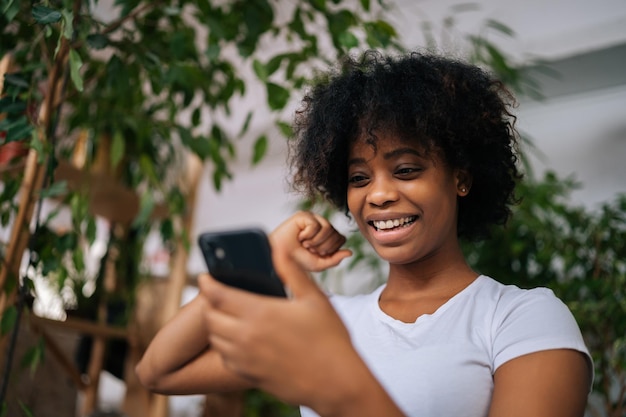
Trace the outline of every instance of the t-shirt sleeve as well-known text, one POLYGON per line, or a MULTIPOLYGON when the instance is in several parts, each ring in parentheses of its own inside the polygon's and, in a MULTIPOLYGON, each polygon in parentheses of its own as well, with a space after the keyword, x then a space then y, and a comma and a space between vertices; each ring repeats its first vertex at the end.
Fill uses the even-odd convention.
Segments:
POLYGON ((495 314, 492 331, 493 339, 493 372, 504 363, 519 356, 544 350, 559 349, 571 349, 579 351, 585 354, 591 363, 590 355, 581 334, 580 330, 569 308, 548 289, 544 288, 538 288, 509 296, 503 295, 495 314))

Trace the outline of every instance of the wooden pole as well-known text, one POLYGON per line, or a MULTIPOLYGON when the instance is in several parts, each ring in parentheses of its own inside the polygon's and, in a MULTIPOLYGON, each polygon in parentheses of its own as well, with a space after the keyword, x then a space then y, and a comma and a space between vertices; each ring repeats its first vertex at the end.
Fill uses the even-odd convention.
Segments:
MULTIPOLYGON (((98 402, 98 396, 100 376, 103 368, 105 359, 107 338, 101 335, 95 335, 93 339, 87 372, 89 384, 84 392, 84 400, 82 405, 81 416, 88 416, 97 410, 98 402)), ((99 301, 97 312, 97 321, 99 325, 105 326, 107 322, 108 310, 108 295, 114 292, 117 285, 117 271, 116 266, 119 255, 120 247, 114 246, 109 248, 108 256, 105 262, 103 284, 104 295, 99 301)), ((115 225, 110 231, 118 237, 123 237, 127 232, 127 227, 120 225, 115 225)))
MULTIPOLYGON (((179 238, 171 264, 171 271, 168 283, 167 295, 164 301, 161 319, 161 326, 171 319, 179 309, 182 293, 187 281, 187 272, 188 254, 187 247, 183 241, 179 238)), ((187 236, 191 235, 196 202, 198 184, 200 179, 203 168, 202 162, 195 154, 191 154, 188 158, 187 163, 187 171, 186 180, 184 185, 187 190, 186 206, 189 208, 182 220, 182 226, 187 236)), ((168 413, 168 397, 155 394, 150 411, 150 417, 167 417, 168 413)))
MULTIPOLYGON (((38 198, 38 194, 42 187, 45 173, 45 164, 40 163, 36 149, 30 149, 26 162, 24 177, 20 186, 18 210, 13 223, 9 240, 3 261, 0 265, 0 314, 4 314, 5 308, 14 302, 18 285, 13 286, 13 290, 9 292, 4 291, 9 278, 17 284, 23 255, 27 248, 30 235, 30 224, 38 198)), ((40 109, 38 133, 41 141, 45 143, 47 134, 52 121, 52 114, 59 102, 63 84, 63 75, 69 51, 68 41, 64 39, 62 43, 54 65, 49 74, 48 81, 49 91, 40 109)), ((0 352, 4 353, 6 346, 6 337, 0 341, 0 352)), ((7 63, 7 69, 11 68, 7 63)))

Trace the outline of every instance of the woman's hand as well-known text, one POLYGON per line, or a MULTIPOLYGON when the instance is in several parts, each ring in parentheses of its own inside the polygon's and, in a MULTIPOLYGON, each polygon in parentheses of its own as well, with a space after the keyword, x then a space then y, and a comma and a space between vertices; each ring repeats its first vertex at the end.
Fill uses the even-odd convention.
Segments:
POLYGON ((199 278, 200 293, 207 299, 209 307, 205 314, 211 348, 220 354, 226 368, 258 387, 289 403, 309 406, 323 416, 401 416, 401 413, 373 376, 352 346, 348 332, 326 297, 297 262, 293 261, 280 263, 279 270, 292 290, 293 298, 289 299, 263 296, 226 286, 205 275, 199 278))
POLYGON ((273 258, 275 264, 279 264, 286 259, 290 259, 296 262, 306 271, 317 272, 325 270, 338 264, 345 258, 353 254, 349 249, 341 249, 342 245, 346 242, 346 238, 341 234, 323 217, 310 212, 301 211, 296 213, 276 228, 269 236, 270 243, 272 247, 273 258))

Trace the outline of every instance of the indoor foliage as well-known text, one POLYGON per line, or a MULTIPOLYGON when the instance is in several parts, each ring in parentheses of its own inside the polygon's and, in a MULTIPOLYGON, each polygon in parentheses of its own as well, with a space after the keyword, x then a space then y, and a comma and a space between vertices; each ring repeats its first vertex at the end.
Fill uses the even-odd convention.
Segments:
MULTIPOLYGON (((29 244, 31 269, 48 278, 61 291, 71 289, 80 301, 85 280, 85 253, 96 239, 97 226, 89 200, 90 186, 74 188, 69 182, 55 180, 55 169, 63 163, 81 162, 84 175, 105 174, 139 195, 139 208, 124 225, 112 224, 108 254, 115 251, 118 274, 125 282, 120 283, 117 294, 106 294, 109 300, 119 299, 131 310, 134 292, 142 273, 139 269, 142 243, 150 230, 159 229, 166 243, 181 238, 180 218, 185 214, 185 196, 175 179, 182 167, 186 151, 194 153, 209 166, 214 187, 218 190, 232 175, 228 165, 238 156, 238 146, 252 146, 251 165, 260 162, 268 150, 270 134, 289 135, 290 127, 280 114, 290 101, 293 90, 302 87, 314 71, 356 48, 394 48, 397 40, 393 27, 380 17, 385 7, 384 0, 351 2, 341 0, 289 1, 249 0, 220 1, 204 0, 56 0, 36 1, 0 0, 0 59, 11 59, 11 70, 4 76, 0 110, 1 147, 16 141, 36 150, 45 174, 36 199, 53 198, 72 210, 72 228, 60 233, 50 226, 58 211, 38 220, 29 244), (252 138, 248 129, 258 109, 238 107, 249 92, 263 91, 265 105, 261 110, 273 115, 274 127, 252 138), (154 212, 161 205, 168 214, 155 219, 154 212)), ((15 160, 3 171, 0 213, 3 228, 12 226, 18 206, 16 202, 23 182, 23 161, 15 160)), ((24 304, 12 302, 31 293, 31 281, 23 276, 19 292, 17 272, 12 270, 0 287, 10 301, 2 313, 3 341, 16 327, 24 304)), ((43 345, 37 345, 29 356, 35 364, 43 356, 43 345)), ((100 283, 92 298, 105 291, 100 283)), ((3 268, 7 268, 12 260, 3 259, 3 268)), ((128 310, 119 320, 123 326, 128 310)))

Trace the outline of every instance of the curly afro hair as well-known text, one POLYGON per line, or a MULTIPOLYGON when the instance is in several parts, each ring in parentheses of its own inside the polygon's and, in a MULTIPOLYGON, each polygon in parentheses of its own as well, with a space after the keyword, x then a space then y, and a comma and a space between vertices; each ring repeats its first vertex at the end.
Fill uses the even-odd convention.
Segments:
POLYGON ((515 203, 514 189, 516 183, 522 176, 517 166, 517 135, 514 128, 515 118, 508 110, 515 104, 513 97, 503 84, 478 67, 447 57, 417 52, 394 57, 369 50, 359 58, 347 58, 338 69, 319 79, 303 99, 301 108, 296 111, 294 126, 295 137, 290 142, 290 161, 293 174, 293 186, 310 198, 322 197, 347 214, 348 155, 351 144, 364 135, 375 147, 376 133, 383 131, 423 147, 428 152, 437 152, 450 167, 464 169, 472 175, 471 193, 459 199, 458 236, 470 240, 478 240, 488 236, 491 225, 506 223, 511 213, 510 206, 515 203))

